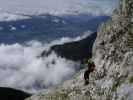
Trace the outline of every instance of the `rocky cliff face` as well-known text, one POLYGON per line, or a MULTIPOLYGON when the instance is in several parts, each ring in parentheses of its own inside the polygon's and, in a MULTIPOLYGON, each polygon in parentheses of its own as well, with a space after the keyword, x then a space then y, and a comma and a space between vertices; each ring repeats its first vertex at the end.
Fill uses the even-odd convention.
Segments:
POLYGON ((83 74, 84 70, 82 70, 78 73, 70 80, 65 82, 62 86, 52 89, 47 90, 31 97, 26 100, 133 100, 133 1, 131 0, 121 0, 120 3, 120 8, 119 8, 108 22, 101 25, 97 34, 97 38, 94 44, 93 49, 93 60, 95 61, 96 67, 96 72, 92 73, 90 78, 90 82, 88 86, 84 86, 83 74))
POLYGON ((119 3, 121 4, 119 11, 118 9, 118 13, 113 15, 111 20, 110 20, 106 23, 102 25, 101 26, 97 35, 97 38, 94 45, 93 51, 94 57, 93 57, 97 66, 97 78, 102 84, 99 86, 104 88, 102 90, 106 89, 104 90, 105 93, 115 100, 115 99, 124 100, 132 100, 133 98, 133 21, 132 23, 133 15, 133 1, 131 0, 123 0, 119 3))

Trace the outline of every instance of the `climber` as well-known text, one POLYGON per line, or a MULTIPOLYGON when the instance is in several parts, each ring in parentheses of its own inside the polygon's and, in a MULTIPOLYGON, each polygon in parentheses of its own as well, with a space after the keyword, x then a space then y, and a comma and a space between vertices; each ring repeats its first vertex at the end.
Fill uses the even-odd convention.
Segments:
POLYGON ((87 68, 85 72, 84 73, 85 86, 86 85, 90 84, 89 83, 89 77, 90 73, 94 71, 95 69, 95 65, 93 61, 89 60, 87 62, 87 68))

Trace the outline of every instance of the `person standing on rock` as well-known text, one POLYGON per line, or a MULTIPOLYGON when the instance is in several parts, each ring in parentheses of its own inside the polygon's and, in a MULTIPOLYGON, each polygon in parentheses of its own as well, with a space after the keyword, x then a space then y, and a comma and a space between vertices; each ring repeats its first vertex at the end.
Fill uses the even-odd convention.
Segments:
POLYGON ((95 65, 93 61, 89 60, 87 62, 87 68, 84 73, 85 86, 86 85, 90 84, 89 83, 89 77, 90 73, 94 71, 95 69, 95 65))

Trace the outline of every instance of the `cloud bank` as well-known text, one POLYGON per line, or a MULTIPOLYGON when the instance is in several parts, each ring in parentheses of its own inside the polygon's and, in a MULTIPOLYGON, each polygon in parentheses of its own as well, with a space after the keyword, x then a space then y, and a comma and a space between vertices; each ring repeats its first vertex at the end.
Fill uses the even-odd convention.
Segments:
POLYGON ((58 84, 71 77, 69 76, 73 75, 76 70, 80 65, 80 63, 74 62, 57 56, 54 52, 49 55, 49 56, 42 58, 38 57, 42 52, 44 50, 48 50, 50 46, 54 45, 55 44, 61 44, 65 42, 72 41, 72 40, 75 41, 79 40, 85 37, 87 35, 86 34, 81 37, 78 37, 74 39, 68 38, 63 38, 59 40, 56 40, 48 44, 42 44, 42 43, 37 41, 33 41, 29 42, 24 45, 16 43, 16 44, 9 45, 5 44, 0 44, 0 86, 5 87, 10 87, 23 90, 29 92, 36 92, 41 90, 50 86, 58 85, 58 84))
POLYGON ((19 15, 11 13, 4 11, 1 9, 0 10, 0 21, 12 21, 24 19, 29 19, 31 17, 27 16, 19 15))
POLYGON ((112 8, 114 7, 117 1, 118 0, 0 0, 0 5, 1 9, 9 12, 16 13, 34 14, 48 13, 57 14, 76 13, 86 13, 103 14, 107 14, 111 13, 112 8))

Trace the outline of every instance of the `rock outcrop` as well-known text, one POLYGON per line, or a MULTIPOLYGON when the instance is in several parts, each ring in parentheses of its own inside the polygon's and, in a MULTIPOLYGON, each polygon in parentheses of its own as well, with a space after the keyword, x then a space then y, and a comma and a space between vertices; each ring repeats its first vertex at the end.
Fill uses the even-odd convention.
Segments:
POLYGON ((120 8, 116 10, 117 11, 113 14, 111 19, 107 22, 101 25, 97 34, 97 38, 94 44, 93 49, 93 58, 92 58, 95 62, 96 66, 96 70, 95 72, 91 74, 90 81, 89 85, 85 86, 84 85, 83 74, 84 70, 82 70, 78 73, 70 80, 65 82, 62 86, 44 91, 35 95, 30 98, 26 99, 29 100, 133 100, 133 0, 121 0, 120 3, 120 8))
POLYGON ((98 87, 102 90, 99 91, 104 91, 102 95, 101 94, 101 98, 102 100, 104 96, 106 100, 107 99, 110 98, 110 100, 132 100, 133 98, 133 25, 132 21, 133 17, 133 1, 131 0, 121 0, 120 4, 121 4, 119 9, 117 13, 113 15, 111 20, 110 20, 106 23, 102 25, 101 26, 97 35, 97 38, 94 45, 93 52, 93 59, 94 59, 97 66, 97 72, 96 79, 98 79, 101 83, 102 84, 98 87))

